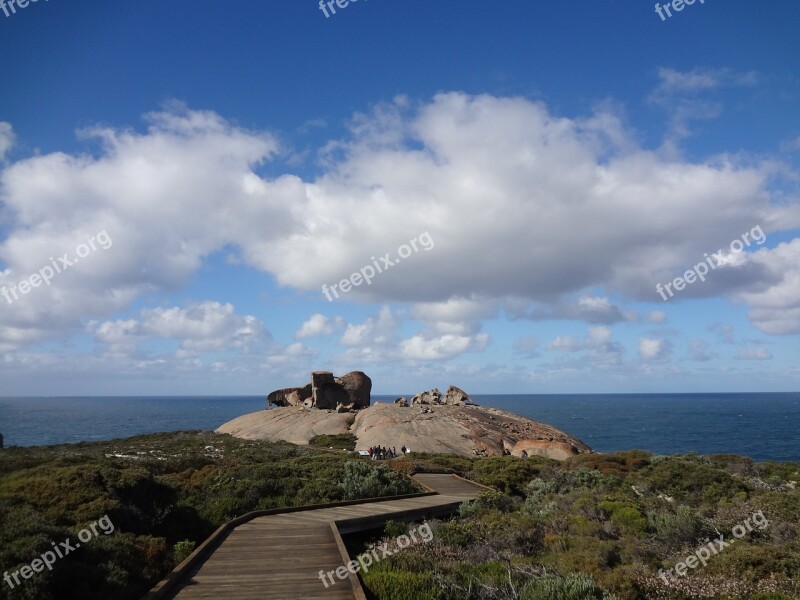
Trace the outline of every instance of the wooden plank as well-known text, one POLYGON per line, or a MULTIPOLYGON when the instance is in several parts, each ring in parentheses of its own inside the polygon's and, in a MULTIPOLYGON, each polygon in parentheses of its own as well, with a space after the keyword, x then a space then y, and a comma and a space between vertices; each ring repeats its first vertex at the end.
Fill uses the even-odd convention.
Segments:
POLYGON ((413 478, 438 494, 425 496, 311 509, 255 517, 248 521, 239 520, 206 558, 191 566, 169 597, 180 600, 207 599, 244 600, 257 599, 294 600, 363 600, 365 596, 356 575, 349 574, 347 580, 340 580, 334 576, 334 584, 324 585, 318 573, 334 571, 348 562, 349 558, 339 536, 339 532, 361 530, 377 526, 392 517, 409 520, 443 512, 452 512, 463 501, 474 497, 487 488, 452 475, 418 474, 413 478))

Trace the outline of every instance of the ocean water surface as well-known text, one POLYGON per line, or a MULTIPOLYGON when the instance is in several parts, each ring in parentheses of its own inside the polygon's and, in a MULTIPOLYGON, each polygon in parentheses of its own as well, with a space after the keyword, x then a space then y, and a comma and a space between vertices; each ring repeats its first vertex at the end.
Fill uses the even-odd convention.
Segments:
MULTIPOLYGON (((595 450, 606 452, 636 448, 662 454, 694 452, 743 454, 758 460, 800 461, 800 393, 727 393, 719 394, 505 395, 475 395, 476 402, 514 412, 558 427, 581 439, 595 450)), ((156 432, 196 429, 210 430, 235 417, 265 409, 265 396, 199 397, 0 397, 0 429, 6 445, 24 446, 104 440, 156 432)), ((373 396, 373 401, 391 402, 398 396, 373 396)))

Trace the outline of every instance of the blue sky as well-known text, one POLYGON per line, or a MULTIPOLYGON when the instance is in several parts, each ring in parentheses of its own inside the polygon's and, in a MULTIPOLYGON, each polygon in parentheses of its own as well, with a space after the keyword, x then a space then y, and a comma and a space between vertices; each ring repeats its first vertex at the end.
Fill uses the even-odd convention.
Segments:
POLYGON ((796 391, 800 386, 800 40, 796 33, 800 5, 788 0, 758 4, 741 0, 699 0, 662 21, 651 2, 509 2, 358 0, 326 18, 315 1, 155 2, 46 0, 0 18, 0 292, 0 395, 113 394, 257 394, 305 381, 310 370, 365 370, 373 379, 376 393, 404 393, 456 384, 474 393, 796 391), (720 251, 714 269, 664 301, 656 290, 720 251), (365 282, 350 277, 400 253, 408 256, 365 282), (322 291, 347 278, 358 285, 329 302, 322 291), (735 253, 729 244, 745 234, 751 243, 735 253))

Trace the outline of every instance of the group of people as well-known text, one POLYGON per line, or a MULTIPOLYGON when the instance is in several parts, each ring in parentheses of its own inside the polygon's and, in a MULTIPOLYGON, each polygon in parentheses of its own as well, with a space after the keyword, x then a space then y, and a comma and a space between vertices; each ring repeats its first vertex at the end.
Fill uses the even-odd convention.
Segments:
MULTIPOLYGON (((379 445, 368 448, 368 453, 372 460, 381 459, 387 459, 396 458, 398 455, 395 447, 383 447, 379 445)), ((407 451, 407 448, 403 445, 400 452, 404 455, 407 451)))

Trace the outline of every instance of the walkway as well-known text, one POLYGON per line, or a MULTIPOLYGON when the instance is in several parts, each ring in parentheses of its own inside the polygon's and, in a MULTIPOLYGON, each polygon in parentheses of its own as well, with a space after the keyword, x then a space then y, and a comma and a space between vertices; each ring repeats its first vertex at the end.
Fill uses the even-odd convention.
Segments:
POLYGON ((383 501, 371 501, 343 506, 286 512, 248 519, 216 536, 190 565, 184 564, 182 572, 174 572, 147 595, 144 599, 171 598, 179 600, 207 599, 222 600, 363 600, 364 596, 357 576, 351 575, 349 580, 335 580, 336 584, 325 587, 319 577, 319 570, 328 572, 350 561, 339 534, 379 527, 386 520, 421 520, 453 513, 461 502, 474 498, 486 488, 453 475, 417 474, 414 479, 437 494, 383 501), (174 589, 167 593, 168 581, 177 582, 174 589))

